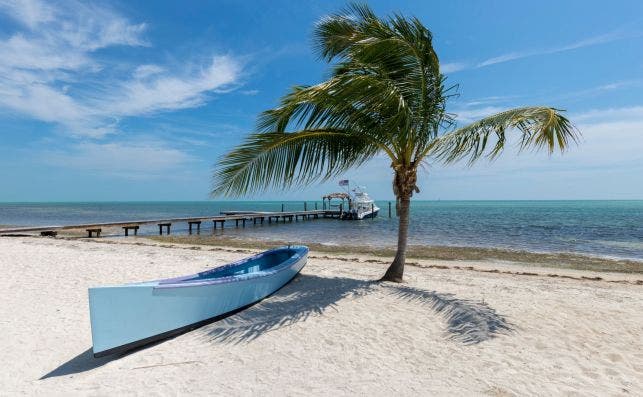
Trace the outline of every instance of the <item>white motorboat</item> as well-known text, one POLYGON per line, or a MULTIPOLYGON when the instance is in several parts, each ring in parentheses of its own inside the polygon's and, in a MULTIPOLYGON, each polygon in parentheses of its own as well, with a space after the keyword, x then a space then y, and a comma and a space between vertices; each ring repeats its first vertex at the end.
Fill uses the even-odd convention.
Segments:
POLYGON ((340 198, 344 203, 344 199, 348 199, 348 207, 342 214, 342 219, 359 220, 376 217, 380 209, 366 191, 364 186, 358 186, 350 190, 350 184, 349 180, 341 180, 338 184, 346 189, 346 193, 335 193, 325 196, 324 199, 329 198, 329 209, 330 207, 330 198, 340 198))
POLYGON ((345 216, 349 219, 354 219, 361 220, 367 218, 372 218, 376 217, 380 209, 364 189, 364 187, 359 187, 359 186, 351 190, 351 197, 349 209, 345 216))

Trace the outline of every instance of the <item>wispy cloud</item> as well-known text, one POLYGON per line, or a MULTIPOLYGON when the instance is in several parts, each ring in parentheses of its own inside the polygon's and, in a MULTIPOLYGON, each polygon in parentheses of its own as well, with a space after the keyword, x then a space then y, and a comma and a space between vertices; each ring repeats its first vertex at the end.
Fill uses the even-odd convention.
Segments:
POLYGON ((144 64, 136 67, 132 76, 136 79, 145 79, 151 76, 159 74, 165 72, 165 68, 158 65, 152 64, 144 64))
POLYGON ((541 96, 541 100, 553 100, 557 102, 562 102, 569 103, 575 100, 579 100, 606 95, 618 91, 638 89, 643 86, 643 79, 634 79, 630 80, 626 80, 603 84, 588 88, 574 91, 566 92, 554 95, 548 95, 546 98, 541 96))
POLYGON ((123 116, 145 114, 158 111, 179 109, 198 106, 204 102, 206 93, 219 93, 226 92, 238 78, 240 71, 240 65, 232 58, 228 56, 215 56, 209 65, 195 74, 189 75, 175 75, 164 73, 157 69, 153 75, 148 74, 140 78, 140 68, 138 72, 139 76, 120 84, 118 91, 97 101, 103 108, 107 115, 111 114, 123 116))
POLYGON ((467 102, 463 105, 466 107, 485 106, 493 104, 504 103, 511 101, 515 101, 517 99, 522 97, 516 95, 498 95, 494 96, 490 96, 479 98, 467 102))
POLYGON ((54 9, 47 4, 34 0, 26 0, 22 1, 12 0, 0 0, 0 9, 2 9, 9 13, 16 20, 32 29, 41 23, 50 21, 54 19, 54 9))
MULTIPOLYGON (((643 123, 643 106, 633 106, 629 107, 607 108, 590 110, 572 115, 575 121, 588 125, 595 125, 597 124, 629 122, 633 121, 643 123)), ((639 135, 642 137, 641 141, 643 142, 643 135, 639 135)))
POLYGON ((114 46, 137 47, 152 45, 143 37, 148 25, 144 23, 133 23, 115 11, 105 7, 73 1, 52 3, 35 0, 15 1, 0 0, 0 12, 17 22, 21 28, 0 41, 0 109, 7 113, 29 117, 59 125, 63 131, 76 136, 100 137, 116 130, 119 118, 202 105, 211 93, 222 93, 235 87, 241 73, 241 63, 230 55, 212 55, 206 64, 186 62, 180 65, 164 65, 150 64, 132 65, 130 70, 118 74, 106 66, 97 51, 114 46))
MULTIPOLYGON (((512 107, 534 105, 545 103, 555 104, 558 103, 563 103, 567 104, 575 100, 582 100, 612 93, 621 90, 629 90, 640 89, 643 85, 643 80, 637 79, 633 79, 601 84, 595 86, 573 91, 567 91, 556 93, 533 93, 518 95, 499 95, 477 98, 466 101, 456 101, 452 110, 458 117, 458 121, 463 122, 471 122, 475 120, 512 107)), ((602 109, 600 113, 605 115, 608 110, 602 109)), ((579 117, 588 117, 584 114, 579 117)))
POLYGON ((480 119, 502 111, 507 109, 506 108, 497 106, 484 106, 482 107, 466 107, 455 111, 457 118, 458 123, 463 124, 467 124, 476 121, 480 119))
POLYGON ((533 49, 510 52, 489 58, 480 62, 453 62, 442 64, 442 71, 445 73, 451 73, 463 70, 479 68, 531 57, 536 56, 554 54, 573 50, 631 38, 643 36, 643 31, 630 31, 619 29, 605 34, 589 37, 569 44, 547 48, 533 49))
POLYGON ((91 172, 113 176, 131 178, 165 177, 170 170, 173 174, 185 171, 187 166, 199 160, 182 150, 172 147, 161 141, 155 140, 128 140, 128 141, 104 143, 94 142, 83 142, 72 145, 64 150, 53 150, 41 152, 39 158, 48 165, 74 169, 81 169, 91 172))
POLYGON ((444 73, 452 73, 468 68, 469 66, 467 63, 463 62, 453 62, 451 63, 445 63, 441 65, 440 66, 441 72, 444 73))
POLYGON ((640 31, 636 33, 631 33, 620 31, 614 31, 606 34, 595 36, 580 40, 571 44, 543 49, 513 52, 490 58, 476 65, 479 67, 483 67, 529 57, 543 55, 558 53, 582 48, 611 42, 641 35, 640 31))

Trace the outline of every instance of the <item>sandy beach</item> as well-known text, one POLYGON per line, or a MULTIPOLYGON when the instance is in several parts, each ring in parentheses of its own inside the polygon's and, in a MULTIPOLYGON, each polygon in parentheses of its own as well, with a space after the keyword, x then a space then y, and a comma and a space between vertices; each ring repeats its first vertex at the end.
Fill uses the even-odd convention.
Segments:
POLYGON ((1 332, 3 336, 1 395, 181 395, 189 392, 198 395, 472 395, 643 395, 643 290, 640 274, 600 273, 602 280, 593 280, 597 273, 575 270, 536 268, 493 262, 423 261, 407 267, 406 284, 373 283, 386 267, 381 258, 311 252, 308 264, 297 278, 273 296, 239 314, 175 338, 123 356, 96 359, 92 357, 87 294, 88 286, 170 277, 200 271, 250 254, 247 249, 172 245, 141 239, 94 241, 20 237, 0 238, 0 265, 2 276, 1 332))

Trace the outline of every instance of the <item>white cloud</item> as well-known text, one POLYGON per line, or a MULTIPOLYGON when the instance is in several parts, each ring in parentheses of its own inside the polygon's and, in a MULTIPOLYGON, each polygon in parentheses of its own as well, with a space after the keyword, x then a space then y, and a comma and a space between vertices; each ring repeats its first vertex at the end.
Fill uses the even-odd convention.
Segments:
POLYGON ((596 109, 576 114, 571 116, 575 121, 585 124, 602 124, 606 123, 639 121, 643 122, 643 106, 633 106, 631 107, 612 108, 602 109, 596 109))
POLYGON ((459 123, 463 124, 467 124, 476 121, 480 119, 502 111, 507 109, 506 108, 494 106, 485 106, 483 107, 468 107, 464 108, 454 111, 456 115, 456 119, 459 123))
POLYGON ((443 64, 442 69, 444 73, 451 73, 463 70, 484 67, 516 60, 536 56, 553 54, 611 42, 634 37, 639 37, 643 35, 643 31, 636 31, 630 32, 623 30, 616 30, 608 33, 587 38, 569 44, 542 49, 534 49, 512 52, 489 58, 478 63, 462 62, 452 62, 443 64))
MULTIPOLYGON (((117 123, 120 118, 162 111, 168 111, 201 105, 208 99, 207 93, 221 93, 234 87, 241 71, 241 65, 231 56, 213 56, 206 65, 186 62, 173 68, 166 65, 146 64, 134 65, 125 73, 119 73, 106 66, 97 54, 98 50, 113 46, 149 46, 143 37, 146 27, 145 23, 133 23, 114 11, 104 7, 70 0, 62 3, 48 3, 35 0, 23 1, 0 0, 0 11, 21 24, 23 28, 0 41, 0 109, 10 114, 21 115, 56 124, 67 134, 79 136, 100 137, 117 130, 117 123)), ((128 65, 120 62, 120 68, 128 65)))
POLYGON ((482 67, 524 58, 541 55, 553 54, 606 43, 632 37, 640 36, 642 32, 628 33, 621 31, 614 31, 609 33, 592 37, 586 38, 570 44, 545 49, 521 51, 504 54, 496 57, 490 58, 478 64, 477 67, 482 67))
POLYGON ((5 40, 0 41, 0 67, 4 70, 30 70, 39 72, 60 70, 63 71, 77 70, 89 66, 92 62, 87 53, 68 46, 68 44, 59 42, 57 39, 45 38, 28 38, 22 33, 18 33, 5 40))
POLYGON ((206 68, 193 76, 175 76, 157 73, 153 79, 137 78, 123 83, 114 95, 101 99, 102 104, 107 113, 122 115, 132 115, 143 114, 163 110, 178 109, 197 106, 204 102, 206 92, 222 92, 237 80, 240 70, 240 66, 235 60, 227 56, 215 56, 206 68))
POLYGON ((519 98, 519 96, 515 95, 504 95, 502 96, 491 96, 479 98, 466 102, 463 106, 470 107, 493 104, 496 103, 501 103, 505 102, 519 98))
POLYGON ((47 151, 42 153, 40 158, 48 165, 89 171, 111 176, 135 178, 140 177, 163 177, 169 172, 184 172, 186 166, 198 160, 183 151, 168 146, 163 142, 151 140, 152 141, 130 141, 106 143, 81 143, 71 146, 67 151, 47 151))
POLYGON ((453 62, 449 63, 445 63, 440 65, 441 72, 444 73, 451 73, 459 71, 467 68, 469 64, 462 62, 453 62))
POLYGON ((64 124, 71 124, 82 120, 86 111, 71 98, 60 91, 48 85, 35 82, 27 85, 8 87, 4 87, 0 101, 4 106, 20 112, 29 113, 32 117, 49 122, 60 122, 64 124))
POLYGON ((137 66, 132 76, 136 79, 144 79, 151 76, 156 75, 165 71, 165 68, 158 65, 152 64, 146 64, 137 66))
POLYGON ((36 0, 0 0, 0 10, 4 10, 16 20, 32 29, 41 23, 53 20, 54 16, 54 9, 47 4, 36 0))

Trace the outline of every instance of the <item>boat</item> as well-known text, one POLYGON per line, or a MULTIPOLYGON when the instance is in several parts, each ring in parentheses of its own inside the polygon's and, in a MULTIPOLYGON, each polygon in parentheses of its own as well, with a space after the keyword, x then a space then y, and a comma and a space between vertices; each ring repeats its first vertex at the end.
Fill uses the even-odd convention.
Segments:
POLYGON ((380 209, 380 208, 376 206, 374 200, 364 191, 365 187, 355 187, 352 191, 351 199, 349 203, 349 211, 343 216, 349 219, 355 219, 359 220, 376 217, 380 209))
POLYGON ((308 248, 304 246, 289 246, 274 249, 219 267, 188 276, 161 280, 120 285, 89 288, 89 305, 94 357, 99 357, 123 352, 194 329, 242 310, 274 293, 295 277, 307 262, 308 248))
POLYGON ((366 192, 364 186, 360 186, 350 189, 350 180, 341 180, 338 185, 345 188, 346 192, 331 193, 322 197, 324 204, 328 199, 328 208, 330 209, 334 207, 338 208, 342 219, 355 220, 359 220, 376 217, 380 209, 375 203, 373 199, 366 192), (343 203, 335 205, 331 204, 332 199, 341 199, 343 203), (348 200, 348 206, 344 207, 344 200, 348 200))

